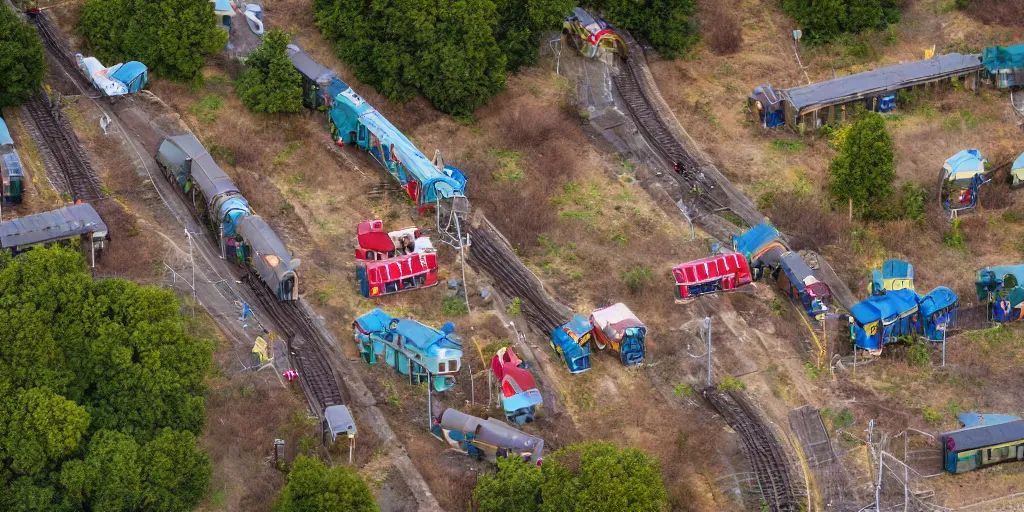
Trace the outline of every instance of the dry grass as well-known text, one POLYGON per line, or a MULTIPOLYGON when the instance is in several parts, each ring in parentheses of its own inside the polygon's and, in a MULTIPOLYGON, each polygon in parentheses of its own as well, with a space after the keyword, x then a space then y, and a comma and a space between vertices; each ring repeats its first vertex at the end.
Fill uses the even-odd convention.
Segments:
POLYGON ((987 25, 995 24, 1013 27, 1024 28, 1024 3, 1013 0, 970 0, 966 12, 973 17, 987 25))
POLYGON ((743 29, 739 13, 736 5, 730 2, 703 1, 700 6, 701 29, 704 40, 717 55, 726 55, 738 52, 743 42, 743 29))

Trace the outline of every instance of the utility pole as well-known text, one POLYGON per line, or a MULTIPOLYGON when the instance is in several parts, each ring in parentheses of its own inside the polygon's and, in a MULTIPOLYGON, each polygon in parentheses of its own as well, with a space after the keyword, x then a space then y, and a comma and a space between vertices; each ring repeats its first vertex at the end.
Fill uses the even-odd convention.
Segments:
POLYGON ((433 422, 431 400, 431 395, 430 386, 431 386, 429 370, 427 372, 427 379, 426 384, 427 392, 428 420, 428 430, 432 429, 433 422))
POLYGON ((712 361, 711 354, 712 356, 711 339, 711 317, 705 317, 704 322, 704 328, 707 339, 707 385, 709 388, 712 384, 712 361))

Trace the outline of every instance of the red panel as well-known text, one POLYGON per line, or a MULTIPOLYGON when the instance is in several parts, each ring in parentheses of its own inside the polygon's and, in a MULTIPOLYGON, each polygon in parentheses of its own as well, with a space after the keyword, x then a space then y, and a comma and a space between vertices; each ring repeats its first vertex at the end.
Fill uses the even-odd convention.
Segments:
MULTIPOLYGON (((357 236, 358 244, 361 248, 384 253, 395 250, 394 244, 387 232, 383 231, 383 222, 380 220, 375 220, 360 223, 357 228, 357 236)), ((361 256, 357 249, 357 257, 361 256)))
POLYGON ((685 263, 673 269, 677 285, 693 285, 720 279, 731 281, 729 288, 747 284, 751 281, 751 274, 745 257, 737 253, 718 255, 685 263))

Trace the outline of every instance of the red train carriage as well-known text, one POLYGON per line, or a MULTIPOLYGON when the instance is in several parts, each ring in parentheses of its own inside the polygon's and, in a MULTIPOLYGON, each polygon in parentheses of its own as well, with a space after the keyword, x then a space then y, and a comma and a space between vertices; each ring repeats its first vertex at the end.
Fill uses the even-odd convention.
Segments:
POLYGON ((738 253, 717 255, 688 262, 674 268, 673 273, 676 280, 676 302, 683 302, 696 296, 730 290, 751 283, 752 277, 746 257, 738 253))
POLYGON ((422 235, 418 228, 413 227, 391 232, 384 232, 381 219, 360 223, 357 229, 357 278, 362 296, 370 298, 435 285, 438 280, 438 268, 436 252, 429 238, 422 235))
POLYGON ((373 220, 360 223, 357 228, 357 239, 356 256, 357 260, 383 260, 417 252, 427 252, 433 249, 429 239, 423 236, 419 229, 415 227, 406 228, 391 232, 383 231, 383 220, 373 220))

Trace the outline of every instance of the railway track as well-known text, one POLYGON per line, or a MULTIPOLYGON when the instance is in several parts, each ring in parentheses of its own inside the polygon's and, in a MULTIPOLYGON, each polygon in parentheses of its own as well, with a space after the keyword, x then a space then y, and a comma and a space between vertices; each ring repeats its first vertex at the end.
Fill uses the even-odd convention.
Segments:
POLYGON ((279 303, 266 286, 254 273, 249 272, 244 279, 249 286, 256 300, 255 304, 281 329, 293 358, 298 368, 300 382, 309 399, 315 401, 315 411, 319 416, 328 406, 344 404, 343 397, 328 356, 324 348, 330 344, 313 325, 313 319, 309 318, 308 314, 294 302, 279 303))
POLYGON ((571 319, 573 314, 570 308, 551 297, 544 288, 542 282, 524 265, 501 235, 485 218, 472 227, 470 232, 472 243, 469 248, 472 263, 491 275, 499 292, 509 299, 519 298, 522 305, 522 313, 531 324, 547 335, 571 319))
POLYGON ((770 430, 758 419, 756 414, 743 398, 730 392, 723 392, 709 387, 703 394, 726 421, 742 438, 746 455, 755 472, 760 490, 769 510, 775 512, 796 511, 801 507, 794 491, 786 455, 770 430))
POLYGON ((52 175, 61 175, 73 200, 89 202, 102 198, 101 187, 87 155, 66 118, 61 113, 59 105, 53 105, 45 92, 39 90, 23 108, 31 125, 28 130, 36 142, 45 166, 50 170, 52 175))

